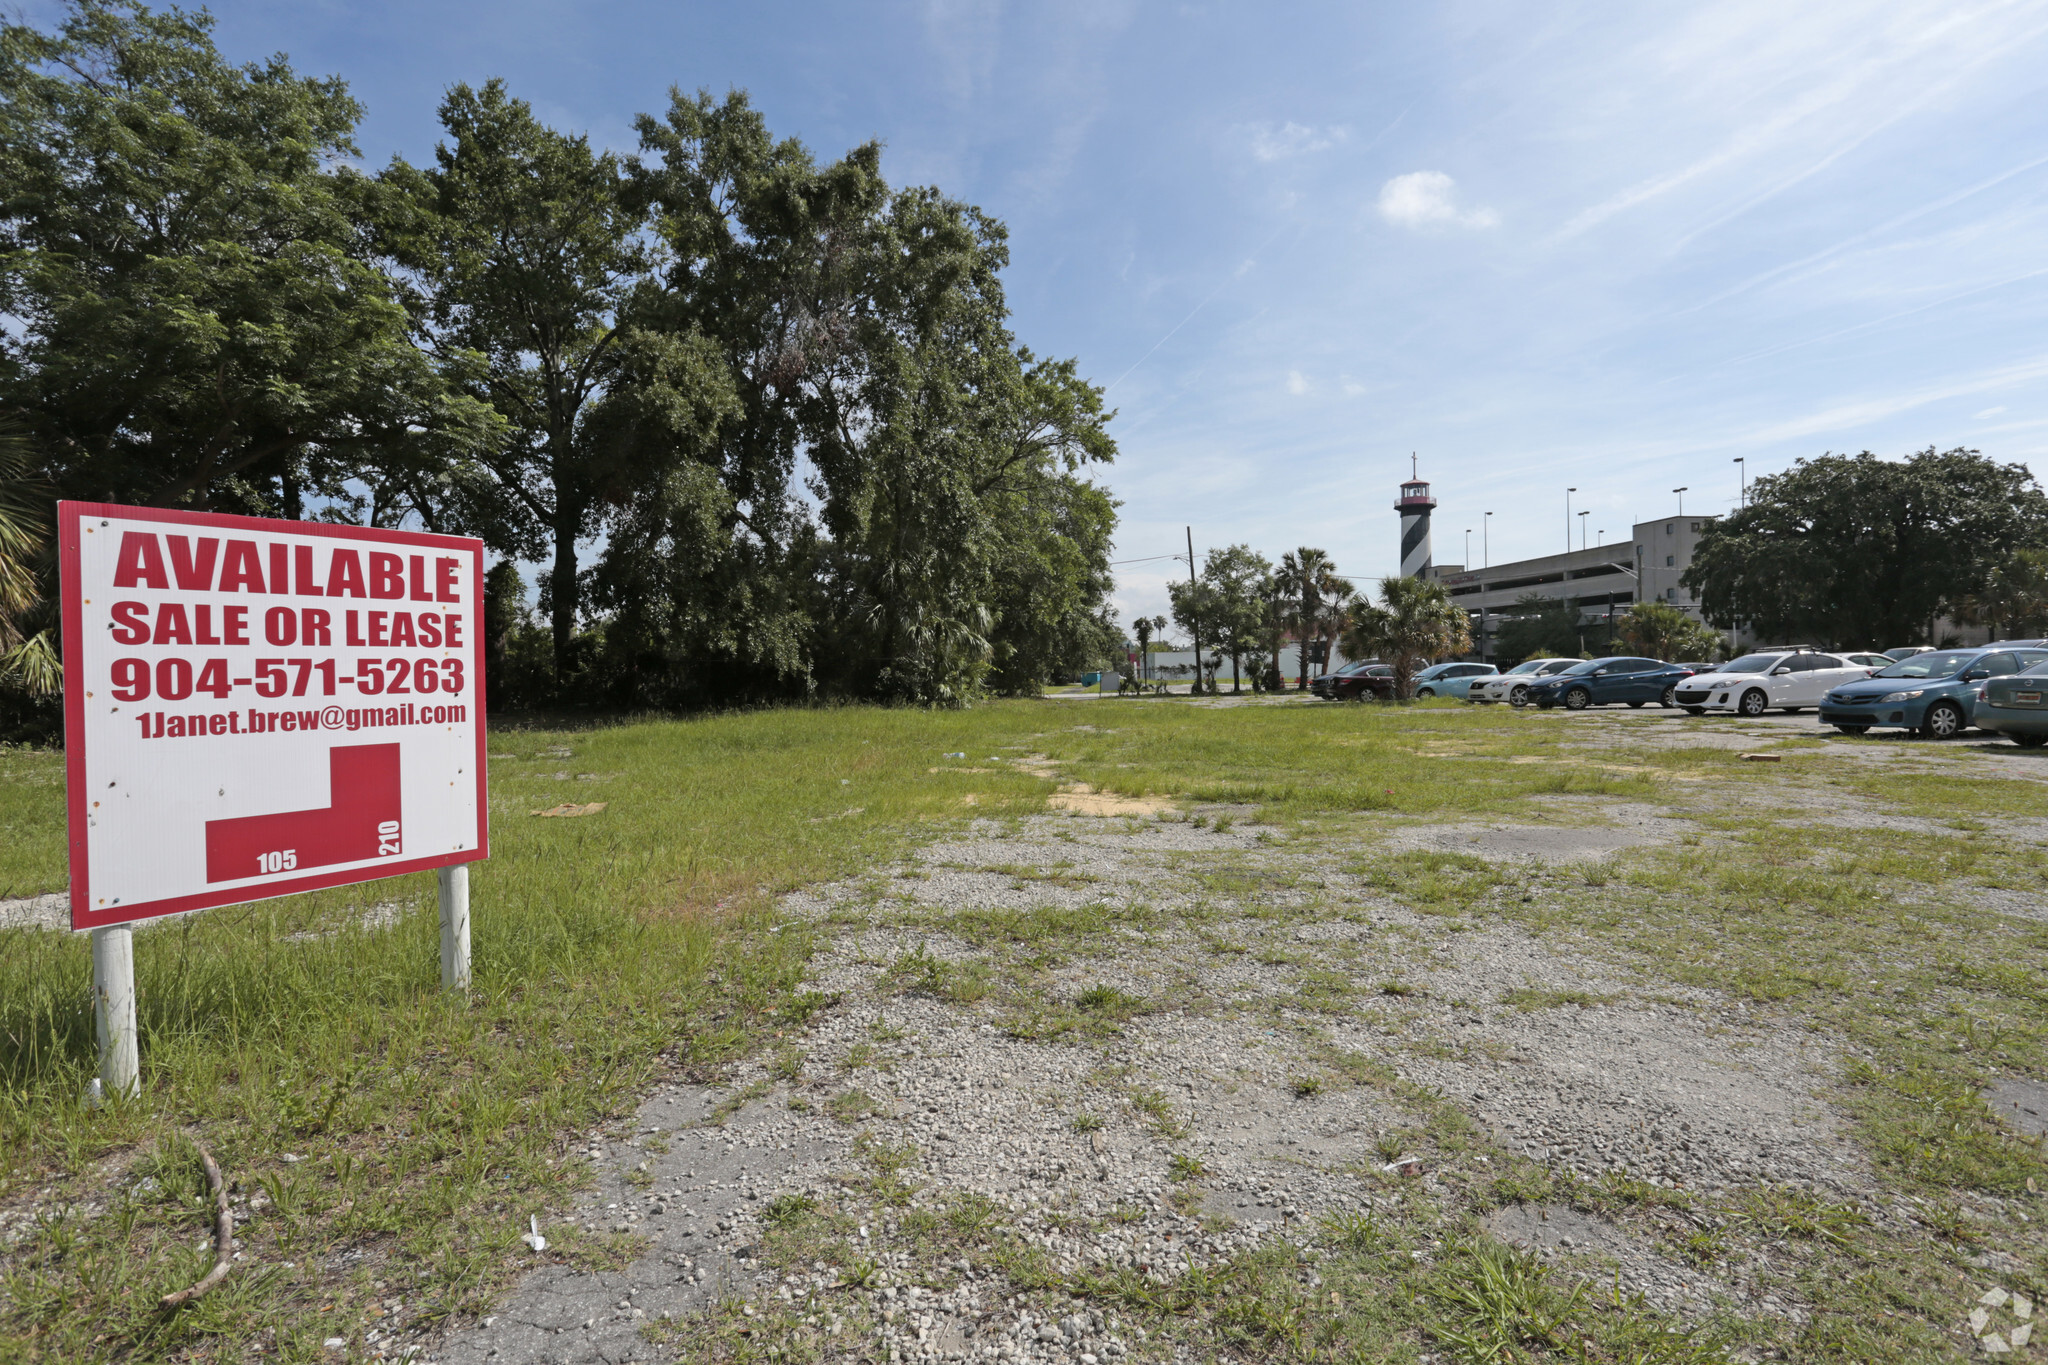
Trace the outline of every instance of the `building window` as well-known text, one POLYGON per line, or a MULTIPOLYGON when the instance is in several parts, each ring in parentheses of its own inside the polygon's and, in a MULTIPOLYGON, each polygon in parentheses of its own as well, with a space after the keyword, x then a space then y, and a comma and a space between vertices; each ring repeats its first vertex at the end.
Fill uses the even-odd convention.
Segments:
POLYGON ((1666 601, 1675 601, 1677 596, 1677 589, 1674 587, 1666 589, 1666 601))
POLYGON ((1702 524, 1696 521, 1690 523, 1689 531, 1696 533, 1700 531, 1702 524))
POLYGON ((1675 533, 1675 523, 1667 523, 1666 528, 1666 534, 1670 535, 1675 533))
POLYGON ((1666 567, 1675 567, 1675 556, 1667 555, 1665 561, 1666 567))

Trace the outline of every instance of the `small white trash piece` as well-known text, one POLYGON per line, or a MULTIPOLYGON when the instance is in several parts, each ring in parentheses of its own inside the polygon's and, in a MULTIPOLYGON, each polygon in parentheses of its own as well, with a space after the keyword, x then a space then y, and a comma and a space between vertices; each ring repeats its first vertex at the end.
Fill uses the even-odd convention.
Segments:
POLYGON ((537 1220, 537 1216, 530 1215, 530 1232, 520 1238, 536 1253, 544 1251, 548 1245, 544 1236, 539 1233, 537 1220))
POLYGON ((93 1077, 85 1088, 83 1099, 85 1106, 89 1109, 97 1110, 105 1104, 105 1092, 101 1078, 93 1077))

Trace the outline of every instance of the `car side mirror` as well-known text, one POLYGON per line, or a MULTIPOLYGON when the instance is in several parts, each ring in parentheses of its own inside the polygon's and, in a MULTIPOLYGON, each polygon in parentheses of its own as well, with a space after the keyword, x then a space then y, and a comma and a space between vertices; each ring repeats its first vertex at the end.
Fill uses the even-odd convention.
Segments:
POLYGON ((1990 677, 1989 669, 1974 669, 1965 673, 1962 680, 1966 682, 1980 680, 1990 677))
POLYGON ((1780 676, 1790 674, 1793 670, 1788 666, 1780 666, 1772 670, 1771 676, 1780 676))

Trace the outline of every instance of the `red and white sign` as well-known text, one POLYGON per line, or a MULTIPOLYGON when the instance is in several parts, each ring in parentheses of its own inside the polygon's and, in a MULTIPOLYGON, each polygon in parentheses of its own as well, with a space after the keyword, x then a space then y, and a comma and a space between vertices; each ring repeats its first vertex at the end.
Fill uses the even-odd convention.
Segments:
POLYGON ((473 861, 487 856, 482 629, 482 543, 471 538, 91 503, 59 503, 73 928, 85 929, 473 861))

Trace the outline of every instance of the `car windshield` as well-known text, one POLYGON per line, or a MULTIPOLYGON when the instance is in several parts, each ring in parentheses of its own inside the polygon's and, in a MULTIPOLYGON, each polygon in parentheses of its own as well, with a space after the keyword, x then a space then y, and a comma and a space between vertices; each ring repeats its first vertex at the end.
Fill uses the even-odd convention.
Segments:
POLYGON ((1604 665, 1606 661, 1598 659, 1579 662, 1563 670, 1563 674, 1572 675, 1587 674, 1604 665))
POLYGON ((1960 671, 1980 656, 1977 651, 1937 651, 1912 656, 1878 672, 1874 677, 1911 679, 1948 677, 1960 671))
POLYGON ((1543 668, 1546 661, 1542 660, 1530 660, 1516 666, 1508 672, 1515 674, 1524 674, 1533 673, 1543 668))
POLYGON ((2048 676, 2048 659, 2044 659, 2024 670, 2020 676, 2032 676, 2037 677, 2048 676))
POLYGON ((1337 676, 1349 676, 1366 670, 1372 666, 1369 662, 1361 661, 1345 665, 1339 672, 1337 676))
POLYGON ((1768 672, 1784 655, 1772 653, 1746 655, 1718 666, 1715 671, 1724 674, 1759 674, 1768 672))

